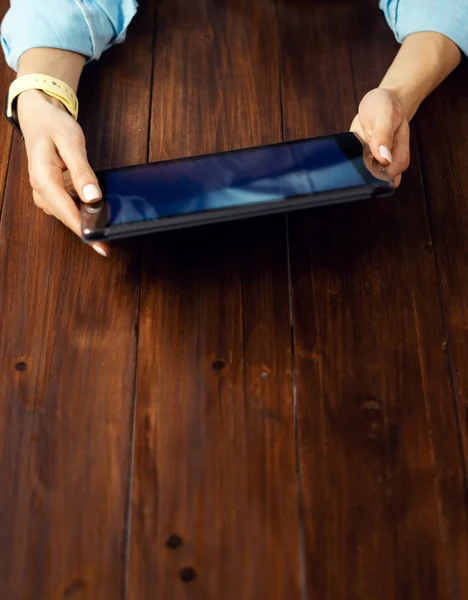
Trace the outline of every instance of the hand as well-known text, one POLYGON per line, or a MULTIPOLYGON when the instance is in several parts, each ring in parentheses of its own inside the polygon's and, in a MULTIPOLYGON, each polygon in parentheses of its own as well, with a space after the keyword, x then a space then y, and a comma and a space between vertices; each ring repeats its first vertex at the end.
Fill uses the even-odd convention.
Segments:
POLYGON ((401 183, 401 174, 408 168, 410 159, 410 133, 408 119, 397 97, 386 89, 378 88, 368 93, 360 103, 358 115, 354 119, 350 129, 361 137, 369 146, 375 159, 387 167, 388 173, 394 178, 396 188, 401 183))
MULTIPOLYGON (((35 204, 47 214, 53 215, 77 235, 81 236, 80 214, 77 206, 71 195, 70 183, 83 202, 95 202, 101 198, 98 181, 87 160, 84 134, 81 128, 60 102, 48 97, 42 91, 30 90, 20 95, 18 99, 18 115, 26 146, 30 179, 35 204)), ((96 252, 104 256, 108 255, 108 245, 95 242, 92 246, 96 252)))

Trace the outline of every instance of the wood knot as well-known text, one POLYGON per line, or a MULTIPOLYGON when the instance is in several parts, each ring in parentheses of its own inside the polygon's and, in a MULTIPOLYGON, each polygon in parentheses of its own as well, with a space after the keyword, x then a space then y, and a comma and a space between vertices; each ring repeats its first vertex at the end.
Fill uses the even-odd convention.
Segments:
POLYGON ((212 367, 214 371, 219 372, 224 369, 226 365, 225 361, 220 359, 217 359, 212 362, 212 367))
POLYGON ((63 598, 69 600, 71 599, 74 600, 81 598, 84 598, 84 593, 86 585, 82 579, 76 579, 69 584, 64 590, 63 594, 63 598))
POLYGON ((178 535, 176 534, 172 534, 167 538, 166 542, 166 546, 171 549, 176 549, 182 546, 183 542, 182 538, 178 535))
POLYGON ((180 570, 180 578, 184 583, 188 583, 192 581, 197 577, 197 573, 195 569, 192 567, 186 567, 180 570))
POLYGON ((382 404, 380 400, 371 395, 366 395, 368 396, 357 397, 356 401, 361 413, 366 416, 370 416, 375 415, 381 411, 382 404))

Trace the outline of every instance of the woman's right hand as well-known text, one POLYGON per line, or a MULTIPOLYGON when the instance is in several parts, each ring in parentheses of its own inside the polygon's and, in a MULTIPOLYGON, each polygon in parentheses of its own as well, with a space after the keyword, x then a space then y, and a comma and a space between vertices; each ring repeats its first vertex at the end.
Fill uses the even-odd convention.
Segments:
MULTIPOLYGON (((31 90, 21 94, 18 99, 18 117, 24 137, 28 159, 29 174, 35 204, 46 213, 54 216, 81 238, 80 212, 70 193, 69 179, 76 193, 82 201, 89 203, 95 202, 101 198, 101 193, 96 176, 88 163, 84 135, 81 128, 60 102, 37 90, 31 90)), ((101 243, 95 243, 91 246, 101 255, 108 256, 108 246, 101 243)))

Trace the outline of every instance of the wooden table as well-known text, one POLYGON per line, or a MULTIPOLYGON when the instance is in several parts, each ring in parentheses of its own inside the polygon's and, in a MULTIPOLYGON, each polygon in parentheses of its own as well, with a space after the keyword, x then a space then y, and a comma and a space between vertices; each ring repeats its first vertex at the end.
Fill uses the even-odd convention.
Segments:
MULTIPOLYGON (((0 594, 1 600, 186 600, 462 600, 468 598, 468 544, 466 460, 468 451, 468 72, 463 66, 423 106, 413 128, 412 164, 395 198, 153 236, 115 245, 111 259, 102 259, 32 204, 22 143, 3 119, 0 124, 0 594)), ((163 0, 142 2, 127 43, 107 53, 99 64, 88 67, 81 88, 82 118, 93 166, 103 168, 274 142, 347 129, 362 95, 376 85, 398 48, 374 1, 240 0, 163 0)), ((0 89, 5 92, 13 73, 1 67, 0 89)))

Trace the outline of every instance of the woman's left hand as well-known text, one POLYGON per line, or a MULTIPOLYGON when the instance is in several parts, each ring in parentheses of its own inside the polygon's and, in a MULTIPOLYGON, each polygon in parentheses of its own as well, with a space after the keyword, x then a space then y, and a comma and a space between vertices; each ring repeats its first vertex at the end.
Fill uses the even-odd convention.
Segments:
POLYGON ((389 90, 378 88, 369 92, 361 101, 358 114, 353 121, 350 130, 358 134, 369 146, 376 160, 387 167, 388 173, 394 178, 396 187, 401 183, 401 174, 408 168, 410 159, 410 133, 408 120, 398 99, 389 90))

